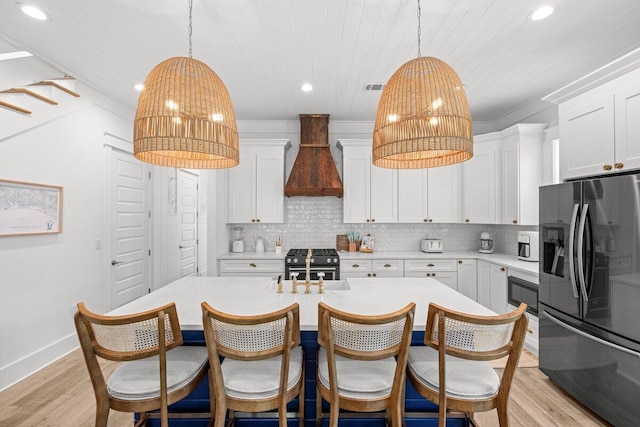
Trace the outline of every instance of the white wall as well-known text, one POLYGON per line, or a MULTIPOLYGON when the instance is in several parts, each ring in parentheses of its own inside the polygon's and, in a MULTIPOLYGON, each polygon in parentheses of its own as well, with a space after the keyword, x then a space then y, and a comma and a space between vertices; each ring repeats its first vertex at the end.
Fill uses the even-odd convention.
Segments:
POLYGON ((89 308, 99 311, 105 310, 104 294, 103 251, 96 248, 96 240, 104 240, 105 161, 104 156, 105 132, 131 139, 132 122, 124 117, 131 113, 106 100, 100 105, 94 102, 100 96, 78 83, 75 89, 82 97, 67 100, 42 115, 34 110, 33 117, 26 117, 4 110, 0 114, 0 178, 5 179, 63 186, 63 225, 62 234, 0 237, 0 385, 1 390, 78 346, 73 324, 72 307, 79 301, 84 301, 89 308))

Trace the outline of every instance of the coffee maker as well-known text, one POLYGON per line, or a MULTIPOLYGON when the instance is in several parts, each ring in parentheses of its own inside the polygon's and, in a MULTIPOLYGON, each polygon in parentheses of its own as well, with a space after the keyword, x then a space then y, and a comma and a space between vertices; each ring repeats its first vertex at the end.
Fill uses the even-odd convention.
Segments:
POLYGON ((479 252, 481 253, 490 254, 494 252, 493 247, 493 241, 491 238, 491 234, 487 232, 482 232, 480 238, 479 242, 480 246, 479 252))

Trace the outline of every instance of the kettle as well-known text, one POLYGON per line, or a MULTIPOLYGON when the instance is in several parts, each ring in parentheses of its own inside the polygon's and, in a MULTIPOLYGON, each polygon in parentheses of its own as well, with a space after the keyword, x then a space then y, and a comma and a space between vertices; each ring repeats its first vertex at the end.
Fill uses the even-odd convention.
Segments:
POLYGON ((255 248, 255 252, 264 252, 265 250, 265 244, 263 239, 259 236, 256 241, 255 248))

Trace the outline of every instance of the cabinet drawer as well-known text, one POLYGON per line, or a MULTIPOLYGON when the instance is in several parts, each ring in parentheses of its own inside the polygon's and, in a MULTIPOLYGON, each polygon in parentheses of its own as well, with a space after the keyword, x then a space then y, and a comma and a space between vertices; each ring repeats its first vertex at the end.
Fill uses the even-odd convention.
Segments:
POLYGON ((374 273, 384 273, 391 272, 395 273, 392 277, 402 277, 404 272, 404 260, 373 260, 371 271, 374 273))
POLYGON ((410 272, 405 272, 405 277, 426 277, 435 279, 453 289, 457 291, 457 272, 439 272, 441 271, 433 272, 423 272, 414 271, 410 272))
POLYGON ((365 271, 363 272, 367 273, 371 272, 372 262, 371 260, 342 260, 340 264, 340 269, 341 273, 360 272, 365 271))
POLYGON ((428 271, 450 271, 454 272, 457 271, 457 260, 405 260, 405 276, 407 272, 420 271, 424 272, 428 271))
POLYGON ((220 260, 220 273, 274 273, 279 274, 284 271, 284 265, 282 260, 258 260, 244 259, 242 260, 220 260))

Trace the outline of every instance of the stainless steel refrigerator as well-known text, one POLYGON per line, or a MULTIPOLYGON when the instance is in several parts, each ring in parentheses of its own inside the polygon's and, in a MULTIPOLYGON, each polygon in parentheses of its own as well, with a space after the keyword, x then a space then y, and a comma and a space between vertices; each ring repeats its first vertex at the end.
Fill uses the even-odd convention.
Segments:
POLYGON ((589 408, 616 426, 640 426, 640 174, 590 179, 549 186, 540 187, 540 264, 539 307, 540 330, 539 367, 546 375, 589 408))

